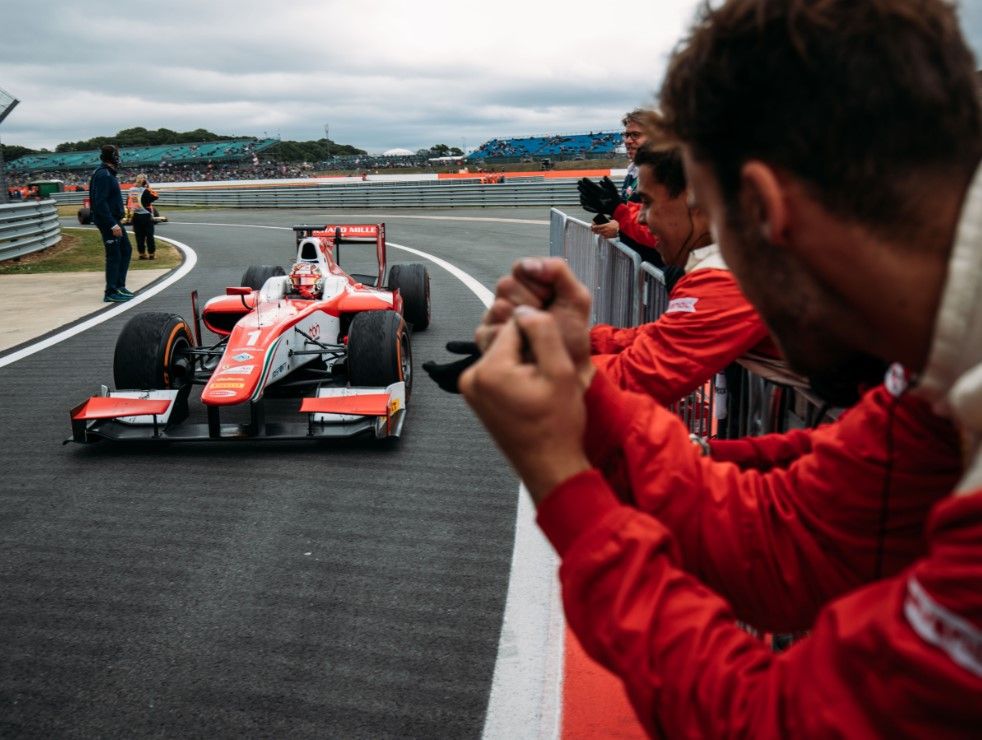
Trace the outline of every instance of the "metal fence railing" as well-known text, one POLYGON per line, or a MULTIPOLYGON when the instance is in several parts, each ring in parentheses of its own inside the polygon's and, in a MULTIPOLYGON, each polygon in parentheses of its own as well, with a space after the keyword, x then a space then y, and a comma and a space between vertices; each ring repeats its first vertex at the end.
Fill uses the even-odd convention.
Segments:
POLYGON ((602 239, 598 253, 600 282, 602 286, 599 292, 601 300, 596 311, 597 321, 619 327, 638 324, 638 306, 639 280, 641 260, 638 254, 621 243, 602 239))
POLYGON ((664 272, 650 263, 645 262, 640 265, 640 290, 639 323, 646 323, 656 320, 668 307, 668 293, 664 272))
POLYGON ((560 242, 564 249, 564 255, 574 273, 586 286, 592 289, 591 323, 597 323, 597 305, 601 303, 598 253, 599 245, 597 236, 591 233, 589 228, 578 228, 578 222, 567 218, 563 225, 563 237, 560 242))
MULTIPOLYGON (((799 387, 793 374, 772 359, 748 356, 715 373, 692 392, 668 407, 682 420, 690 433, 706 438, 733 438, 758 435, 816 424, 835 415, 815 397, 799 387), (759 373, 771 373, 771 379, 759 373)), ((592 311, 596 320, 601 321, 600 315, 627 316, 633 312, 635 323, 655 322, 667 309, 669 296, 664 275, 660 269, 648 263, 641 263, 636 254, 632 264, 634 281, 628 275, 627 262, 614 263, 608 258, 616 249, 627 250, 623 245, 593 238, 588 225, 553 208, 550 217, 550 255, 566 257, 576 276, 593 290, 594 300, 603 303, 604 309, 592 311), (625 288, 627 283, 636 286, 635 292, 625 288), (591 247, 596 251, 592 260, 589 251, 591 247)), ((774 650, 784 650, 798 638, 799 634, 778 634, 767 637, 747 624, 742 626, 750 632, 769 641, 774 650)))
POLYGON ((629 326, 638 323, 638 305, 640 259, 637 253, 618 242, 611 241, 592 233, 588 224, 552 208, 550 215, 550 254, 565 257, 575 273, 592 291, 591 322, 610 324, 616 326, 629 326))
POLYGON ((564 256, 565 251, 564 246, 565 230, 564 225, 567 217, 563 212, 553 207, 550 211, 550 256, 564 256))
POLYGON ((55 200, 37 200, 0 205, 0 261, 17 258, 56 245, 61 238, 61 230, 55 200))
MULTIPOLYGON (((830 413, 819 400, 802 389, 800 381, 784 367, 774 374, 767 371, 766 364, 742 359, 708 379, 692 393, 671 406, 692 433, 707 437, 731 438, 784 431, 790 428, 815 425, 830 413)), ((637 254, 622 244, 597 237, 590 230, 590 225, 553 208, 550 214, 550 255, 564 257, 579 280, 591 289, 593 297, 592 322, 624 326, 656 321, 668 307, 669 295, 662 270, 641 260, 637 254)), ((777 367, 782 364, 769 361, 770 366, 777 367)))
MULTIPOLYGON (((546 206, 575 205, 580 202, 574 179, 548 179, 550 180, 485 184, 471 180, 388 182, 367 182, 336 184, 314 184, 290 187, 238 186, 232 183, 198 188, 168 188, 164 185, 159 186, 160 200, 156 203, 163 209, 169 206, 208 206, 234 208, 293 208, 316 207, 328 208, 457 207, 546 206)), ((59 203, 80 204, 86 193, 80 192, 54 193, 54 197, 59 203)))

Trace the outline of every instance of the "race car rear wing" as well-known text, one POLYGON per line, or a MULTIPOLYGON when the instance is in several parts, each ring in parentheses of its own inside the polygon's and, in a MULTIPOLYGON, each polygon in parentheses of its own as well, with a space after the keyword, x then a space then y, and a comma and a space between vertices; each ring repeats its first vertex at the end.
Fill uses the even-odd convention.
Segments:
POLYGON ((351 275, 357 279, 368 278, 361 281, 382 289, 387 261, 385 227, 384 223, 376 224, 335 224, 315 225, 293 225, 297 247, 303 238, 316 237, 330 240, 333 247, 333 259, 341 267, 340 246, 343 242, 354 243, 376 242, 378 273, 372 276, 360 275, 351 275))

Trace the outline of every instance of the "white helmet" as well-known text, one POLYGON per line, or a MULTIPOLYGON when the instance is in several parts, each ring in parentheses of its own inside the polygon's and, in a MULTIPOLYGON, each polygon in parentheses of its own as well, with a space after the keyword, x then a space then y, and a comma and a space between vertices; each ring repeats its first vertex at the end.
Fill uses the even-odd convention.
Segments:
POLYGON ((294 265, 290 274, 290 279, 293 292, 298 294, 305 298, 315 298, 321 293, 323 286, 323 276, 317 264, 310 262, 302 262, 294 265))

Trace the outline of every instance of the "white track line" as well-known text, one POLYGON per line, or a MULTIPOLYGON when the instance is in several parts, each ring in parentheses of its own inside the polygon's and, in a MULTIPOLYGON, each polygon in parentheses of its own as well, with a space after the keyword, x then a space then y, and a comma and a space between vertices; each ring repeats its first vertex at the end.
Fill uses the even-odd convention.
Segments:
POLYGON ((64 341, 130 310, 156 295, 188 274, 196 266, 197 254, 189 246, 169 238, 157 236, 157 239, 172 244, 184 254, 185 259, 182 265, 173 273, 160 282, 141 292, 131 300, 124 303, 116 304, 89 319, 0 358, 0 368, 4 367, 64 341))
POLYGON ((528 491, 522 485, 519 490, 514 544, 504 616, 482 738, 489 740, 511 740, 515 738, 551 740, 561 736, 562 692, 565 627, 557 575, 558 562, 554 551, 535 523, 535 514, 528 491))
MULTIPOLYGON (((561 700, 565 628, 556 573, 558 564, 554 551, 535 523, 535 514, 529 495, 522 485, 519 491, 514 543, 505 608, 495 667, 482 737, 491 740, 521 738, 552 739, 560 736, 562 707, 561 700)), ((388 241, 388 245, 432 261, 462 281, 486 307, 490 307, 495 295, 469 274, 444 260, 426 252, 388 241)))
POLYGON ((494 293, 469 274, 446 261, 429 253, 413 248, 387 241, 387 246, 391 246, 429 260, 450 273, 462 282, 473 292, 486 308, 490 307, 494 299, 494 293))

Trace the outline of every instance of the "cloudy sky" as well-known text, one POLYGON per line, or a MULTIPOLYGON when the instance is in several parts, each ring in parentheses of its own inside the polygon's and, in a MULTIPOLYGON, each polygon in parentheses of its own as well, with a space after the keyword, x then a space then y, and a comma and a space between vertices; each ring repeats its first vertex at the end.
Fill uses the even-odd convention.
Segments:
MULTIPOLYGON (((185 131, 202 127, 220 134, 306 140, 322 138, 327 124, 332 139, 375 152, 393 147, 420 148, 438 143, 471 148, 495 136, 616 129, 623 111, 652 101, 671 49, 692 17, 697 0, 653 0, 614 5, 598 0, 415 0, 246 0, 206 2, 199 0, 53 2, 40 4, 3 2, 4 39, 0 47, 0 86, 22 102, 0 127, 4 144, 43 148, 137 126, 185 131)), ((977 54, 982 58, 982 1, 964 0, 963 23, 977 54)))

